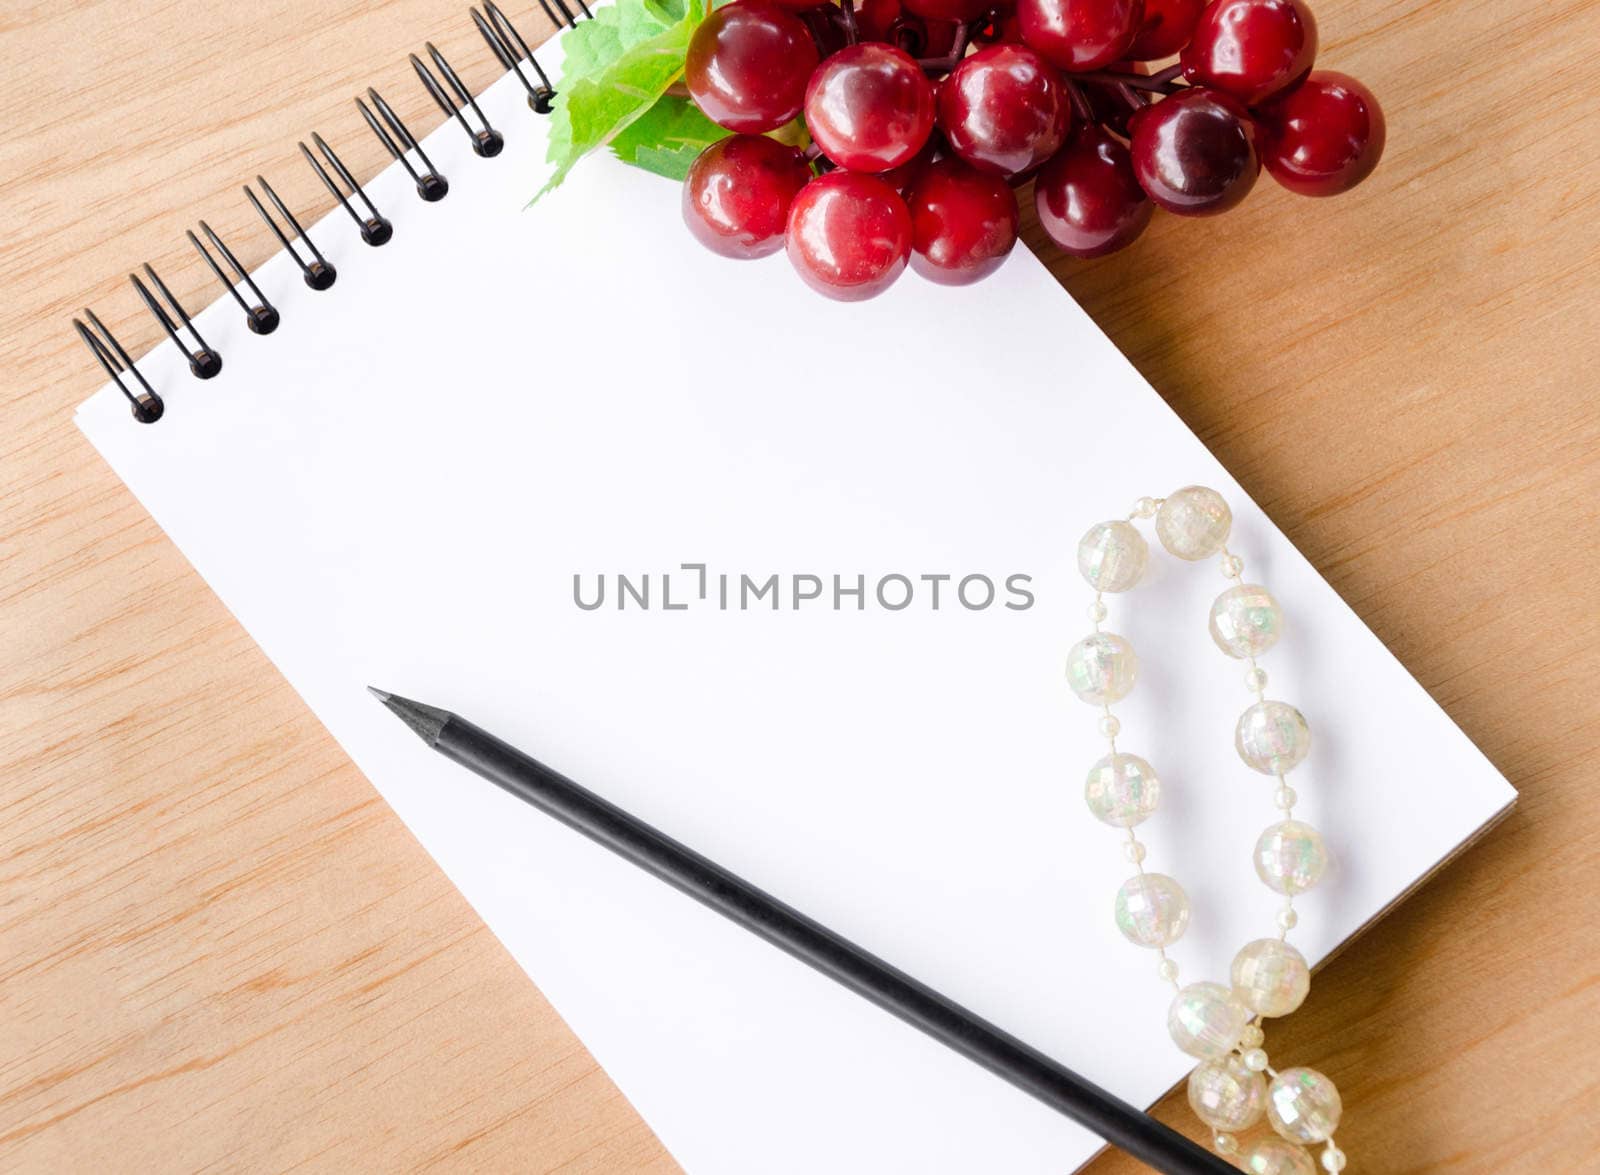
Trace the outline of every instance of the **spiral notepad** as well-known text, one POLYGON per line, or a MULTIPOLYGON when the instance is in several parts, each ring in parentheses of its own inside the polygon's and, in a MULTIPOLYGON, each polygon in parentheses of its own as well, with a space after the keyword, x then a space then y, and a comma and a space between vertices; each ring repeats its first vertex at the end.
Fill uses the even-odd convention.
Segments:
MULTIPOLYGON (((371 92, 342 133, 380 135, 398 162, 357 184, 327 133, 304 147, 338 201, 321 219, 284 205, 265 179, 249 188, 286 247, 250 274, 197 214, 195 240, 227 287, 215 304, 141 273, 139 291, 173 338, 135 361, 86 313, 79 328, 114 379, 79 409, 78 424, 471 902, 685 1168, 700 1173, 1061 1173, 1091 1156, 1096 1139, 589 843, 433 759, 364 692, 368 682, 454 707, 1132 1101, 1148 1105, 1188 1071, 1163 1028, 1168 989, 1113 925, 1110 903, 1126 863, 1082 804, 1083 773, 1101 752, 1092 714, 1064 689, 1062 656, 1088 625, 1073 550, 1088 525, 1188 482, 1216 486, 1235 507, 1234 549, 1289 609, 1287 633, 1263 666, 1316 731, 1297 813, 1322 828, 1338 865, 1301 904, 1300 946, 1318 962, 1417 883, 1511 801, 1507 785, 1024 249, 981 287, 949 290, 909 277, 869 304, 829 304, 792 279, 783 257, 738 264, 708 254, 681 225, 678 186, 597 155, 531 210, 545 152, 549 87, 503 12, 474 14, 508 74, 476 96, 425 46, 415 63, 449 118, 418 138, 371 92)), ((1113 605, 1109 625, 1153 653, 1120 714, 1126 745, 1162 772, 1163 805, 1140 836, 1194 899, 1194 922, 1173 953, 1188 979, 1225 977, 1233 949, 1269 927, 1278 902, 1255 880, 1248 853, 1271 808, 1228 736, 1250 695, 1206 634, 1205 613, 1224 580, 1156 561, 1135 612, 1113 605)), ((559 40, 537 51, 552 76, 559 40)))

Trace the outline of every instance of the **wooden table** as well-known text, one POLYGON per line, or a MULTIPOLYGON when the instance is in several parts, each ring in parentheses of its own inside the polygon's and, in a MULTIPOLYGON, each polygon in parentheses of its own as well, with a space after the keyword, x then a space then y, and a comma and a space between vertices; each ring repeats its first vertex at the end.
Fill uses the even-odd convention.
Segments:
MULTIPOLYGON (((294 147, 319 128, 362 176, 385 162, 349 99, 376 83, 416 129, 440 121, 405 60, 431 37, 475 87, 498 73, 460 3, 10 3, 0 15, 12 123, 0 147, 4 404, 0 642, 0 1169, 30 1171, 449 1166, 567 1172, 673 1171, 672 1161, 476 917, 70 422, 73 407, 102 381, 68 322, 90 304, 138 355, 158 334, 122 275, 148 259, 193 306, 216 292, 182 235, 203 214, 255 265, 274 248, 237 188, 260 170, 301 210, 330 204, 294 147)), ((1092 265, 1051 259, 1062 282, 1523 794, 1509 822, 1328 967, 1280 1041, 1331 1073, 1349 1107, 1341 1138, 1359 1171, 1546 1172, 1595 1170, 1600 1157, 1600 800, 1600 107, 1593 94, 1597 2, 1314 0, 1325 40, 1321 62, 1366 79, 1388 108, 1390 151, 1373 180, 1338 201, 1295 199, 1265 178, 1243 209, 1213 222, 1160 218, 1136 248, 1092 265)), ((548 31, 520 1, 511 10, 529 33, 548 31)), ((1169 1097, 1160 1113, 1192 1130, 1189 1112, 1169 1097)), ((1109 1155, 1097 1173, 1134 1169, 1109 1155)))

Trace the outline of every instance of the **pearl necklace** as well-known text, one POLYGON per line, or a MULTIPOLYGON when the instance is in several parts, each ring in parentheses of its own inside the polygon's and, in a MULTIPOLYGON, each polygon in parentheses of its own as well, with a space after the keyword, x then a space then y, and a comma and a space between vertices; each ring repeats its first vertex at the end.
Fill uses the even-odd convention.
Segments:
POLYGON ((1233 516, 1223 496, 1208 488, 1190 485, 1163 499, 1141 498, 1127 517, 1091 527, 1078 546, 1078 568, 1097 594, 1088 612, 1095 631, 1070 649, 1065 673, 1078 698, 1103 710, 1098 727, 1110 751, 1090 768, 1084 792, 1089 808, 1100 821, 1127 832, 1124 853, 1137 872, 1118 889, 1115 902, 1116 925, 1130 942, 1157 951, 1159 976, 1176 991, 1168 1012, 1168 1030, 1177 1046, 1200 1062, 1188 1079, 1188 1102, 1211 1131, 1216 1151, 1227 1156, 1239 1155, 1238 1133, 1266 1117, 1276 1133, 1257 1140, 1240 1156, 1245 1169, 1258 1175, 1316 1175, 1316 1165, 1304 1147, 1324 1142, 1321 1164, 1331 1174, 1343 1170, 1347 1158, 1332 1139, 1341 1115, 1342 1101, 1332 1082, 1317 1070, 1301 1067, 1278 1071, 1269 1066, 1260 1019, 1287 1015, 1301 1005, 1309 990, 1309 966, 1287 937, 1298 921, 1293 898, 1319 881, 1328 857, 1317 830, 1292 817, 1297 796, 1284 776, 1307 756, 1310 731, 1298 709, 1264 697, 1268 677, 1255 660, 1276 642, 1282 630, 1282 612, 1266 588, 1243 583, 1243 561, 1226 549, 1233 516), (1254 851, 1255 869, 1262 882, 1285 898, 1276 918, 1278 935, 1249 942, 1233 959, 1229 984, 1198 982, 1179 986, 1177 964, 1165 950, 1183 935, 1191 915, 1187 895, 1175 879, 1143 868, 1147 850, 1133 832, 1157 807, 1161 784, 1149 762, 1116 748, 1121 725, 1109 708, 1133 689, 1138 661, 1126 638, 1100 629, 1108 613, 1103 595, 1128 591, 1142 579, 1150 548, 1133 521, 1152 519, 1161 545, 1181 560, 1196 561, 1219 555, 1223 575, 1234 583, 1212 605, 1209 624, 1212 638, 1225 655, 1248 662, 1245 685, 1257 698, 1236 723, 1235 747, 1246 765, 1277 780, 1274 801, 1282 817, 1261 834, 1254 851))

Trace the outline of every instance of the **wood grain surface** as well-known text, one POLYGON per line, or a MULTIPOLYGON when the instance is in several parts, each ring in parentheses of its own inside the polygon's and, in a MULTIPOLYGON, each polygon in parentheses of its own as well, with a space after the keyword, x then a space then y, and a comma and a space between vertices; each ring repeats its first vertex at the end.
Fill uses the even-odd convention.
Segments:
MULTIPOLYGON (((417 130, 440 121, 405 60, 431 38, 475 87, 499 72, 456 0, 75 3, 4 0, 0 28, 11 121, 0 142, 0 366, 6 391, 0 443, 0 1170, 24 1172, 450 1168, 552 1172, 671 1172, 672 1160, 454 890, 70 422, 73 407, 102 381, 68 319, 89 304, 138 355, 158 337, 123 275, 148 259, 193 307, 215 295, 182 233, 205 215, 253 266, 275 247, 238 191, 259 170, 300 210, 329 205, 294 144, 319 129, 363 177, 384 161, 349 100, 376 83, 417 130)), ((1265 179, 1241 210, 1211 222, 1160 218, 1136 248, 1092 264, 1044 253, 1061 281, 1522 793, 1509 821, 1327 968, 1303 1011, 1275 1032, 1281 1048, 1326 1070, 1344 1092, 1353 1172, 1559 1172, 1600 1168, 1600 506, 1600 117, 1591 82, 1600 18, 1596 0, 1316 0, 1324 65, 1357 74, 1378 92, 1390 117, 1389 155, 1368 184, 1337 201, 1296 199, 1265 179)), ((531 37, 550 31, 520 0, 509 9, 531 37)), ((1160 1114, 1192 1131, 1189 1111, 1169 1097, 1160 1114)), ((1135 1169, 1111 1154, 1092 1168, 1101 1175, 1135 1169)))

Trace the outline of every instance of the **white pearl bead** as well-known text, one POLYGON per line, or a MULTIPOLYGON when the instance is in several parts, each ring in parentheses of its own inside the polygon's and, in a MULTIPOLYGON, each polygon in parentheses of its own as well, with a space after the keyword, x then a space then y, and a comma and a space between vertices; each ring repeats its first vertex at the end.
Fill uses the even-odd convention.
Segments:
POLYGON ((1146 847, 1142 843, 1135 841, 1126 841, 1123 846, 1124 857, 1132 864, 1140 864, 1145 860, 1147 853, 1146 847))
POLYGON ((1213 1144, 1218 1153, 1225 1155, 1232 1155, 1238 1151, 1238 1141, 1232 1135, 1224 1133, 1214 1135, 1213 1144))
POLYGON ((1300 1147, 1280 1138, 1269 1136, 1256 1140, 1243 1156, 1243 1169, 1253 1175, 1316 1175, 1316 1165, 1309 1154, 1300 1147))
POLYGON ((1158 977, 1167 982, 1172 982, 1177 979, 1179 972, 1179 966, 1176 961, 1169 958, 1161 961, 1157 969, 1158 977))
POLYGON ((1247 1068, 1254 1072, 1262 1072, 1267 1069, 1269 1062, 1268 1055, 1263 1048, 1255 1047, 1247 1050, 1242 1054, 1242 1058, 1247 1068))
POLYGON ((1252 705, 1241 716, 1236 727, 1235 748, 1247 766, 1269 775, 1282 775, 1304 760, 1309 751, 1311 737, 1308 725, 1303 715, 1291 705, 1280 701, 1266 700, 1252 705))
POLYGON ((1115 922, 1124 937, 1134 944, 1149 947, 1164 947, 1178 940, 1186 929, 1190 914, 1189 902, 1186 893, 1176 881, 1164 874, 1144 873, 1128 879, 1117 891, 1114 909, 1115 922))
POLYGON ((1258 1015, 1270 1017, 1286 1016, 1298 1008, 1309 993, 1310 973, 1305 957, 1294 947, 1276 938, 1263 938, 1247 944, 1236 954, 1231 967, 1231 979, 1235 993, 1258 1015))
POLYGON ((1104 823, 1118 827, 1129 828, 1141 823, 1156 810, 1160 792, 1159 779, 1150 764, 1139 756, 1123 753, 1114 753, 1102 757, 1089 770, 1085 786, 1085 800, 1093 815, 1104 823))
POLYGON ((1258 694, 1263 692, 1268 682, 1268 676, 1265 670, 1258 667, 1252 667, 1245 675, 1245 683, 1248 690, 1258 694))
POLYGON ((1115 739, 1121 730, 1120 721, 1113 715, 1108 714, 1101 717, 1098 722, 1098 728, 1101 735, 1108 739, 1115 739))
POLYGON ((1090 529, 1079 542, 1077 557, 1079 570, 1091 587, 1098 591, 1115 593, 1129 590, 1137 584, 1144 574, 1148 560, 1148 545, 1142 534, 1130 522, 1118 520, 1099 523, 1090 529))
POLYGON ((1265 885, 1279 893, 1292 896, 1310 889, 1320 880, 1327 866, 1327 853, 1320 834, 1310 825, 1298 820, 1287 820, 1268 827, 1258 839, 1254 854, 1256 872, 1265 885))
POLYGON ((1243 1049, 1256 1049, 1264 1042, 1264 1034, 1259 1024, 1251 1023, 1246 1026, 1240 1037, 1239 1046, 1243 1049))
POLYGON ((1181 1050, 1200 1059, 1218 1058, 1232 1051, 1251 1016, 1250 1010, 1228 987, 1212 982, 1198 982, 1186 986, 1177 993, 1169 1007, 1168 1020, 1169 1034, 1181 1050))
POLYGON ((1214 490, 1199 486, 1188 486, 1176 491, 1164 500, 1157 512, 1155 525, 1158 537, 1167 551, 1180 558, 1192 561, 1207 558, 1219 552, 1227 540, 1231 527, 1231 512, 1225 500, 1214 490))
POLYGON ((1235 1131, 1248 1129, 1261 1119, 1265 1111, 1266 1083, 1259 1073, 1250 1071, 1237 1056, 1231 1054, 1198 1065, 1190 1074, 1187 1087, 1188 1100, 1197 1117, 1215 1131, 1235 1131))
POLYGON ((1338 1125, 1342 1112, 1342 1100, 1333 1083, 1324 1074, 1309 1068, 1295 1068, 1281 1072, 1273 1079, 1269 1088, 1267 1112, 1274 1130, 1288 1140, 1305 1144, 1324 1141, 1331 1137, 1338 1125))
POLYGON ((1145 496, 1139 498, 1135 503, 1131 511, 1133 516, 1143 519, 1151 518, 1156 514, 1159 504, 1156 499, 1145 496))
POLYGON ((1293 788, 1285 784, 1274 790, 1274 805, 1282 810, 1287 811, 1293 808, 1298 798, 1297 794, 1293 788))
POLYGON ((1066 673, 1069 686, 1080 699, 1091 704, 1100 705, 1119 701, 1131 691, 1137 674, 1137 658, 1131 645, 1123 637, 1109 633, 1096 633, 1077 642, 1068 653, 1066 673))
POLYGON ((1330 1139, 1322 1154, 1321 1163, 1325 1170, 1335 1175, 1346 1167, 1347 1160, 1345 1155, 1330 1139))
POLYGON ((1294 929, 1298 922, 1298 913, 1291 907, 1284 907, 1278 912, 1275 919, 1276 923, 1282 930, 1287 931, 1294 929))
POLYGON ((1283 619, 1281 609, 1266 588, 1256 585, 1240 584, 1219 594, 1212 606, 1209 619, 1209 631, 1215 643, 1228 656, 1243 659, 1263 654, 1275 644, 1282 633, 1283 619))
POLYGON ((1224 553, 1219 562, 1219 566, 1222 574, 1226 578, 1235 579, 1241 576, 1243 568, 1243 562, 1241 558, 1230 553, 1224 553))
POLYGON ((1087 609, 1087 617, 1094 623, 1100 623, 1107 618, 1109 610, 1103 601, 1097 599, 1090 604, 1087 609))

